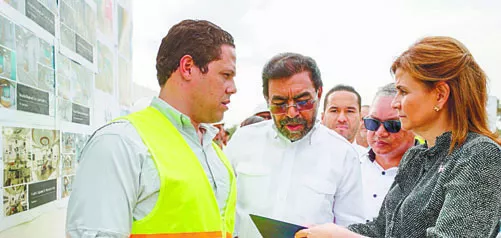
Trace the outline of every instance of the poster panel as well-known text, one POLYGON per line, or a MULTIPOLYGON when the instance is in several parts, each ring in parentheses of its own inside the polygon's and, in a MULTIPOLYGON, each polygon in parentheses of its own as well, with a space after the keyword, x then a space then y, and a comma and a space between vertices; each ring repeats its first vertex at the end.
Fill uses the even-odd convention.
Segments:
POLYGON ((123 6, 119 4, 117 5, 118 19, 118 50, 121 55, 130 60, 132 56, 132 23, 129 10, 123 7, 123 6))
POLYGON ((56 0, 3 0, 8 4, 25 16, 36 23, 45 30, 54 36, 55 34, 55 14, 57 11, 57 7, 56 0))
POLYGON ((98 41, 97 47, 98 57, 98 72, 95 78, 95 88, 107 93, 112 94, 114 90, 113 88, 114 70, 113 72, 114 63, 113 65, 114 59, 114 55, 110 49, 104 44, 98 41))

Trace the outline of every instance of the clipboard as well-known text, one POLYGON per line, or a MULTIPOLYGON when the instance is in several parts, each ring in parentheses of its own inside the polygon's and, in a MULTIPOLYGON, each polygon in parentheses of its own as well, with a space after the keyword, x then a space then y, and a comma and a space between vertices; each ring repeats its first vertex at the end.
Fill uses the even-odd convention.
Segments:
POLYGON ((249 214, 253 222, 262 236, 265 238, 294 238, 295 233, 302 229, 306 229, 306 227, 277 220, 273 219, 252 214, 249 214))

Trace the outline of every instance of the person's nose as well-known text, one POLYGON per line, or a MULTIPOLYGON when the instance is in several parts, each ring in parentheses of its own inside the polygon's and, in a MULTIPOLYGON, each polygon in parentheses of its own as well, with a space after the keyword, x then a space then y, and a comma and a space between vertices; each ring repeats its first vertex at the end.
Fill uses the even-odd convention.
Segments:
POLYGON ((347 117, 345 113, 346 112, 340 111, 338 117, 337 116, 337 120, 339 123, 343 123, 347 122, 347 117))
POLYGON ((229 86, 227 87, 226 92, 226 93, 232 95, 230 94, 235 94, 237 91, 236 85, 234 80, 232 79, 229 86))
POLYGON ((290 118, 294 118, 298 116, 299 115, 299 111, 296 106, 295 104, 291 105, 288 105, 287 112, 287 116, 290 118))
POLYGON ((375 134, 379 137, 387 137, 389 134, 384 127, 383 123, 381 123, 377 130, 376 129, 375 134))
POLYGON ((390 104, 393 109, 398 110, 401 108, 401 100, 399 95, 396 95, 393 99, 391 103, 392 104, 390 104))

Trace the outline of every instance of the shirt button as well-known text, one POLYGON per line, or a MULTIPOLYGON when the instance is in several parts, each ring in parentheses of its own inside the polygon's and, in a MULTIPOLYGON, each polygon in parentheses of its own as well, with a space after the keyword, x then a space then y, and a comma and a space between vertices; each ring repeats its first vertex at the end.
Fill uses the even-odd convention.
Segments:
POLYGON ((370 222, 370 220, 366 220, 366 222, 370 222))
POLYGON ((376 198, 377 196, 377 194, 373 194, 373 197, 376 198))
POLYGON ((384 171, 382 171, 382 175, 385 175, 387 173, 384 171))

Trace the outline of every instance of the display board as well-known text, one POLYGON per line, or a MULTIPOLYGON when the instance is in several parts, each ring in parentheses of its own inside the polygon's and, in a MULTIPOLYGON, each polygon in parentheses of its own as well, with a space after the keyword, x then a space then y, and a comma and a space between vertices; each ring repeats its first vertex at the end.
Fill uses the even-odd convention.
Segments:
POLYGON ((31 220, 51 210, 65 207, 72 190, 72 183, 76 174, 81 153, 87 140, 94 130, 126 111, 131 104, 132 84, 131 44, 132 28, 130 1, 99 0, 0 0, 0 194, 2 198, 0 218, 0 232, 6 229, 31 220))

